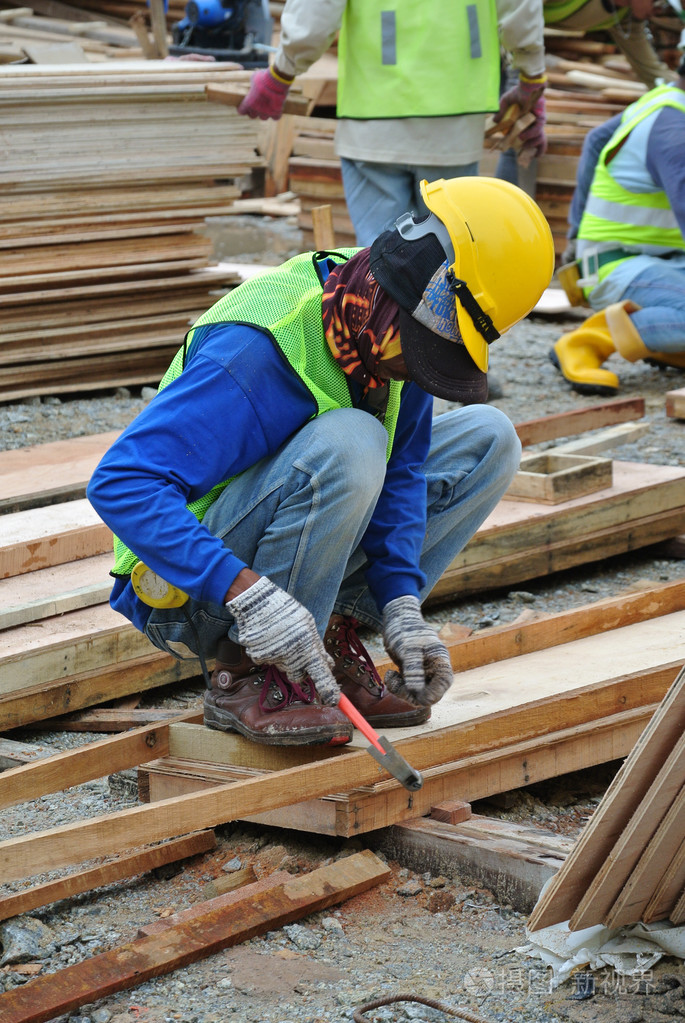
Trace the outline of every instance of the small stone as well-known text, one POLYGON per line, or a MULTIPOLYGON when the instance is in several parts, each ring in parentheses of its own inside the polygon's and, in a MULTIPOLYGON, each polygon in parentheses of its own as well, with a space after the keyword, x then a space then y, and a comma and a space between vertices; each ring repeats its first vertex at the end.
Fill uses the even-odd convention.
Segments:
POLYGON ((242 869, 242 862, 239 857, 235 857, 223 864, 221 869, 225 872, 235 872, 242 869))
POLYGON ((535 595, 527 591, 510 591, 507 595, 508 599, 524 603, 533 603, 536 599, 535 595))
POLYGON ((342 925, 338 919, 328 916, 330 917, 324 917, 321 921, 321 925, 324 930, 329 933, 335 933, 340 934, 344 933, 342 925))
POLYGON ((413 878, 415 879, 410 879, 404 884, 396 889, 396 894, 397 894, 403 897, 414 897, 421 893, 423 889, 420 880, 413 878))

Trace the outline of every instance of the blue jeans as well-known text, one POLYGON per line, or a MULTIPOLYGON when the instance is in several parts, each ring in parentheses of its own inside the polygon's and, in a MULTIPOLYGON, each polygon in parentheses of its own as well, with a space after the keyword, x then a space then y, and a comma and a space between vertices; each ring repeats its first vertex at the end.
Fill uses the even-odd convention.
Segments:
POLYGON ((358 161, 341 158, 341 170, 347 207, 355 232, 358 246, 368 246, 384 231, 392 228, 397 218, 408 211, 425 217, 428 211, 421 197, 419 185, 422 180, 434 181, 440 178, 451 178, 461 176, 475 176, 478 172, 478 162, 453 166, 419 166, 358 161))
POLYGON ((685 258, 678 256, 677 261, 659 259, 638 274, 624 291, 622 298, 631 300, 643 308, 630 316, 647 349, 656 353, 676 353, 685 352, 685 258))
MULTIPOLYGON (((207 512, 203 522, 250 567, 292 594, 312 612, 322 637, 332 611, 353 615, 372 628, 380 629, 381 614, 365 582, 366 561, 360 543, 381 490, 385 476, 387 432, 372 416, 357 409, 332 410, 310 421, 280 449, 236 478, 207 512)), ((448 566, 499 501, 519 466, 521 446, 513 426, 504 414, 489 405, 473 405, 434 417, 431 449, 424 466, 427 483, 427 529, 419 565, 428 579, 420 598, 425 599, 448 566)), ((187 606, 197 637, 182 609, 153 610, 145 632, 155 646, 183 657, 182 645, 196 654, 198 638, 207 657, 213 656, 218 640, 228 633, 237 642, 232 617, 226 607, 189 600, 187 606)))

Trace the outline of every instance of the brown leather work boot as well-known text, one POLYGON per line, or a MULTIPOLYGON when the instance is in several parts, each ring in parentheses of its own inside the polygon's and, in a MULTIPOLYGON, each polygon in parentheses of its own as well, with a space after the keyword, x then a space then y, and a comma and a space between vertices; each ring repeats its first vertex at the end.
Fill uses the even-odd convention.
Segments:
POLYGON ((418 707, 391 693, 383 683, 368 652, 357 635, 358 621, 354 618, 332 614, 324 638, 324 646, 335 662, 333 673, 342 691, 354 706, 373 727, 397 727, 421 724, 429 718, 431 711, 430 707, 418 707))
POLYGON ((300 684, 292 682, 274 666, 256 666, 242 648, 227 638, 219 641, 215 668, 211 678, 211 690, 206 691, 204 703, 204 724, 214 729, 239 732, 253 741, 276 745, 323 745, 343 744, 352 740, 353 726, 338 707, 323 706, 310 679, 300 684))

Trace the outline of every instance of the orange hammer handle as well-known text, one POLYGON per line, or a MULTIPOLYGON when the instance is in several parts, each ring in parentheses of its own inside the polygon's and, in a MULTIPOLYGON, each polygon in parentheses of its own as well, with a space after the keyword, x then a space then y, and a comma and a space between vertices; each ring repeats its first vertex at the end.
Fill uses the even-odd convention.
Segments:
POLYGON ((378 734, 369 723, 353 705, 345 695, 341 694, 338 705, 343 712, 353 724, 365 737, 372 744, 385 756, 386 751, 380 743, 378 734))

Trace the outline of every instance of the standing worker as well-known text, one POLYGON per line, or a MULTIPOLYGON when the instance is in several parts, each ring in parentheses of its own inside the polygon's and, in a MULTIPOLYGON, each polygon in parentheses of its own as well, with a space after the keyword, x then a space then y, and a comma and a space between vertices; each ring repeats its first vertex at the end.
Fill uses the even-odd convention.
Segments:
MULTIPOLYGON (((659 83, 672 80, 674 75, 658 56, 648 35, 646 19, 652 14, 653 0, 543 0, 544 23, 551 28, 585 33, 605 30, 626 58, 638 78, 651 89, 659 83)), ((496 176, 520 185, 534 196, 537 169, 534 158, 526 168, 524 185, 515 150, 509 148, 499 158, 496 176)), ((515 87, 517 78, 515 69, 508 69, 505 73, 508 88, 515 87)))
MULTIPOLYGON (((339 29, 336 152, 340 158, 346 202, 358 245, 367 246, 407 210, 426 215, 419 188, 420 180, 476 175, 483 148, 486 115, 499 108, 500 44, 511 53, 513 62, 520 72, 520 80, 508 99, 526 113, 539 101, 544 87, 543 25, 540 0, 475 0, 467 6, 399 0, 394 5, 368 0, 287 0, 281 14, 280 44, 270 68, 254 72, 248 94, 238 109, 252 118, 279 119, 292 80, 305 71, 329 48, 339 29)), ((544 119, 538 118, 528 131, 540 138, 544 119)))
POLYGON ((448 651, 422 616, 421 603, 506 490, 519 465, 520 443, 510 420, 486 401, 489 345, 533 308, 552 276, 554 257, 550 228, 535 203, 517 187, 489 178, 468 177, 420 184, 430 217, 418 223, 408 214, 367 248, 302 254, 241 284, 199 317, 160 384, 159 392, 106 452, 88 486, 88 499, 116 536, 111 604, 162 649, 178 657, 217 657, 205 699, 205 722, 213 728, 237 731, 260 743, 325 744, 350 741, 351 727, 337 705, 341 691, 373 726, 422 723, 454 679, 448 651), (381 680, 357 633, 360 624, 379 630, 397 669, 381 680), (140 585, 151 572, 158 596, 169 586, 189 597, 183 607, 165 606, 140 585), (433 418, 433 394, 465 406, 433 418))
POLYGON ((625 110, 591 132, 579 163, 578 183, 570 211, 579 224, 577 232, 578 282, 588 303, 595 312, 575 330, 560 337, 549 355, 573 388, 581 393, 615 394, 619 385, 618 376, 601 365, 614 351, 630 362, 643 360, 685 368, 685 118, 685 57, 679 66, 677 82, 653 89, 625 110))

